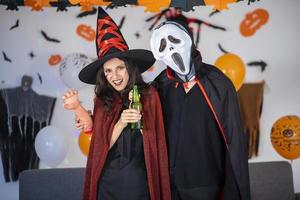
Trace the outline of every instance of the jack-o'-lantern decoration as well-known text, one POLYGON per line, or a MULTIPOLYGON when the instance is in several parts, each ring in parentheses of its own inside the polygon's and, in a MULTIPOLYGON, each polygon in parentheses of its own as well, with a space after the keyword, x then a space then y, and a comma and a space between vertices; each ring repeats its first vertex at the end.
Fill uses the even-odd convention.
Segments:
POLYGON ((90 133, 81 132, 78 139, 78 144, 81 151, 84 155, 88 155, 89 150, 90 146, 90 145, 92 134, 90 133))
POLYGON ((61 62, 62 58, 60 55, 51 55, 49 59, 48 60, 49 65, 53 66, 59 64, 61 62))
POLYGON ((254 11, 247 14, 246 13, 245 19, 241 22, 240 27, 240 32, 243 36, 247 37, 251 36, 262 26, 267 23, 269 16, 268 12, 264 9, 260 9, 262 8, 254 10, 254 11))
POLYGON ((244 81, 246 71, 244 61, 243 63, 242 59, 238 56, 234 54, 228 53, 221 56, 216 60, 215 65, 217 67, 231 80, 235 87, 236 91, 241 87, 244 81))
POLYGON ((212 6, 217 10, 221 10, 228 9, 228 4, 231 3, 237 2, 237 0, 204 0, 205 4, 205 5, 212 6))
POLYGON ((159 12, 164 8, 168 8, 171 2, 171 0, 161 0, 153 2, 153 0, 138 0, 138 5, 140 6, 144 6, 146 7, 145 11, 148 12, 146 11, 153 12, 159 12))
POLYGON ((94 31, 92 27, 84 24, 82 24, 78 26, 76 30, 77 34, 83 38, 89 41, 94 41, 96 36, 96 32, 94 31))
POLYGON ((271 131, 271 141, 274 148, 277 152, 279 154, 283 157, 287 159, 293 160, 300 157, 300 117, 292 115, 288 115, 280 118, 273 125, 271 131))

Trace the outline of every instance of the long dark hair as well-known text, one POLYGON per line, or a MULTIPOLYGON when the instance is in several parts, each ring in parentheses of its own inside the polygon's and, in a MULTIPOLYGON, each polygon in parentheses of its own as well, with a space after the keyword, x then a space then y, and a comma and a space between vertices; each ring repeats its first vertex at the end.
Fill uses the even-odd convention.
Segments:
POLYGON ((129 77, 129 79, 126 87, 121 91, 120 92, 115 90, 107 80, 104 74, 104 68, 102 65, 99 69, 97 73, 95 92, 96 96, 101 99, 104 103, 104 106, 106 110, 111 110, 114 104, 115 98, 121 98, 123 104, 128 106, 129 102, 128 95, 134 84, 138 86, 139 91, 142 95, 144 94, 146 89, 146 88, 150 86, 146 83, 145 83, 140 73, 139 74, 138 66, 131 60, 127 58, 117 58, 119 59, 123 61, 124 61, 129 77))

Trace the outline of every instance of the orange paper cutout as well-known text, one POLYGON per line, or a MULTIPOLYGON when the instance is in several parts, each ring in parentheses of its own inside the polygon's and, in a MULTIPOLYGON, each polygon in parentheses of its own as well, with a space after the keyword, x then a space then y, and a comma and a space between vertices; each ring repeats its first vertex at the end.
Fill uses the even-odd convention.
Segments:
POLYGON ((212 6, 217 10, 221 10, 228 9, 228 4, 231 3, 237 2, 237 0, 204 0, 205 4, 205 5, 212 6))
POLYGON ((76 30, 77 34, 83 38, 89 41, 94 41, 96 36, 96 32, 94 31, 92 27, 84 24, 82 24, 78 26, 76 30))
POLYGON ((262 8, 254 10, 254 11, 247 14, 246 13, 245 19, 241 22, 240 27, 240 31, 243 36, 247 37, 251 36, 263 25, 267 23, 269 16, 268 12, 264 9, 260 9, 262 8))
POLYGON ((58 55, 51 55, 51 56, 48 60, 49 65, 54 66, 52 65, 56 65, 61 62, 62 58, 61 56, 57 54, 58 55))
POLYGON ((171 2, 171 0, 163 0, 155 1, 155 2, 151 0, 138 0, 138 5, 140 6, 144 6, 146 7, 145 11, 148 12, 146 11, 153 12, 159 12, 164 8, 168 8, 171 2))

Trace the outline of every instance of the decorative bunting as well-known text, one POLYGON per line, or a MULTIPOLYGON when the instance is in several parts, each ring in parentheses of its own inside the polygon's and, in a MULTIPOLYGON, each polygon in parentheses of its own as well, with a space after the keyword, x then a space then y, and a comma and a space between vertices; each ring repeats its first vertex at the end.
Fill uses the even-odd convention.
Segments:
MULTIPOLYGON (((161 10, 171 7, 181 8, 182 10, 187 12, 191 10, 196 6, 213 6, 217 10, 228 9, 227 4, 238 2, 244 0, 161 0, 157 1, 151 0, 0 0, 0 5, 6 5, 8 10, 18 10, 18 6, 31 6, 33 11, 42 11, 44 7, 57 7, 57 11, 67 11, 66 7, 71 6, 80 6, 82 11, 94 12, 94 6, 107 6, 107 8, 113 8, 121 6, 131 5, 142 6, 146 7, 145 12, 161 12, 161 10)), ((260 0, 246 0, 249 4, 260 0)))

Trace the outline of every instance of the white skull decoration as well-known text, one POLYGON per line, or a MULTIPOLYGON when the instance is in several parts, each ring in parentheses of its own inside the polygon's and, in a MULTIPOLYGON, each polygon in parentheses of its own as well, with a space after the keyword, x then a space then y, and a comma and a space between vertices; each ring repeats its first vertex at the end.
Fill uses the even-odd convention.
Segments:
POLYGON ((188 75, 191 69, 190 65, 192 40, 184 27, 179 24, 174 22, 169 21, 163 23, 156 28, 151 36, 150 45, 155 58, 165 63, 169 67, 175 71, 179 75, 184 76, 188 75))

